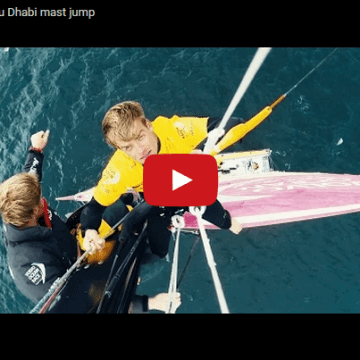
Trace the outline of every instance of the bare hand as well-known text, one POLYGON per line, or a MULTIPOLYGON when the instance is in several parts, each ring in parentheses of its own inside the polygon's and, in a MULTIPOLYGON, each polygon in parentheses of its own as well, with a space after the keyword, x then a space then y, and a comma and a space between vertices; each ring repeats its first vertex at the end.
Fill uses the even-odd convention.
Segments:
POLYGON ((241 225, 236 219, 232 218, 231 221, 232 219, 232 224, 230 228, 228 229, 231 231, 235 234, 239 234, 242 230, 242 226, 241 225))
MULTIPOLYGON (((160 293, 153 297, 149 298, 149 310, 157 310, 165 312, 166 311, 170 295, 169 293, 160 293)), ((177 311, 177 309, 181 304, 181 296, 179 292, 177 292, 175 296, 175 300, 173 304, 173 310, 177 311)))
POLYGON ((86 251, 91 250, 89 254, 92 255, 96 252, 100 251, 104 248, 105 244, 105 240, 99 236, 98 232, 95 230, 90 229, 86 231, 83 245, 86 251))
POLYGON ((49 138, 50 130, 46 130, 45 132, 43 131, 38 132, 32 135, 31 138, 31 144, 34 148, 42 150, 46 147, 47 143, 49 138))

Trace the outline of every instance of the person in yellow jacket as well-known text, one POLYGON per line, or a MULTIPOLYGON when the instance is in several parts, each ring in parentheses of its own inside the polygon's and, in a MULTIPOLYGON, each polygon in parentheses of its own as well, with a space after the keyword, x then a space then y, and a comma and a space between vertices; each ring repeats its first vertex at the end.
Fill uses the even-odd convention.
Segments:
MULTIPOLYGON (((92 199, 82 212, 80 220, 85 237, 85 241, 101 242, 97 230, 100 223, 102 214, 107 207, 115 203, 121 195, 129 191, 143 192, 143 164, 148 156, 154 154, 172 154, 197 152, 206 139, 208 132, 215 128, 221 119, 205 117, 181 117, 174 115, 171 119, 160 115, 152 122, 147 119, 140 104, 134 101, 127 101, 118 104, 109 109, 102 122, 102 129, 106 142, 116 149, 103 171, 101 178, 96 187, 92 199)), ((172 214, 180 208, 155 208, 149 206, 140 216, 141 220, 148 219, 148 236, 152 252, 162 257, 166 255, 168 250, 170 235, 169 227, 172 214)), ((228 229, 237 234, 241 231, 241 225, 235 220, 228 213, 217 200, 213 205, 207 207, 203 218, 223 229, 228 229)), ((231 139, 224 137, 228 145, 237 141, 236 130, 241 124, 234 127, 234 119, 230 120, 226 130, 232 129, 231 139)), ((237 124, 240 119, 236 119, 237 124)))

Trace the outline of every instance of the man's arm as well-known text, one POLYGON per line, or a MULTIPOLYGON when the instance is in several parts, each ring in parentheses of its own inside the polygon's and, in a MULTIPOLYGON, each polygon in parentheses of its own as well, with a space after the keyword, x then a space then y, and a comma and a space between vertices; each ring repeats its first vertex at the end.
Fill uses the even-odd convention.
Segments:
POLYGON ((44 157, 42 151, 46 146, 49 138, 50 130, 45 131, 47 132, 41 131, 31 136, 31 147, 29 150, 25 165, 24 164, 23 170, 24 172, 36 174, 39 182, 41 182, 42 178, 42 168, 44 157))
POLYGON ((90 202, 85 206, 81 214, 80 218, 80 222, 82 226, 82 229, 84 233, 89 229, 93 230, 97 230, 101 224, 102 216, 106 208, 107 207, 103 206, 97 202, 93 197, 90 202))
POLYGON ((23 168, 23 171, 27 173, 35 173, 40 183, 42 179, 42 167, 44 158, 43 154, 30 149, 27 156, 26 162, 23 168))
POLYGON ((84 239, 84 244, 99 244, 100 246, 106 242, 100 237, 97 230, 101 224, 102 216, 106 208, 114 203, 118 200, 122 193, 126 192, 126 187, 122 182, 122 178, 119 173, 117 161, 118 152, 115 152, 111 159, 109 161, 102 174, 101 178, 94 191, 94 195, 90 202, 85 207, 81 214, 80 221, 82 227, 84 239))

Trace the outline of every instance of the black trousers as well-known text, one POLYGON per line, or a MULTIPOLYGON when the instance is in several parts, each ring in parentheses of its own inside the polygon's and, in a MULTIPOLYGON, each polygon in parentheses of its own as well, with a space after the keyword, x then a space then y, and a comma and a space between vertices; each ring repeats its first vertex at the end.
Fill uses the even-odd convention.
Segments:
POLYGON ((124 202, 120 199, 119 199, 112 205, 106 208, 102 216, 103 219, 112 227, 130 211, 128 209, 124 202))
MULTIPOLYGON (((125 222, 119 237, 119 242, 126 242, 131 235, 132 231, 136 230, 139 231, 138 227, 146 220, 148 221, 147 230, 147 234, 151 249, 152 252, 162 258, 167 255, 170 241, 171 233, 168 229, 171 223, 171 218, 175 212, 181 209, 189 210, 188 208, 170 207, 163 208, 152 206, 148 204, 144 201, 133 209, 125 222)), ((231 217, 229 212, 223 208, 219 201, 216 201, 215 203, 207 207, 203 217, 206 220, 212 223, 222 229, 229 229, 231 226, 231 217)))
MULTIPOLYGON (((162 258, 166 256, 168 252, 171 235, 171 233, 168 228, 171 224, 171 218, 177 210, 182 209, 169 207, 164 209, 159 208, 155 208, 151 210, 148 216, 148 236, 151 249, 152 252, 162 258)), ((229 229, 231 226, 231 217, 229 212, 225 210, 218 200, 215 203, 207 207, 205 213, 203 214, 203 218, 222 229, 229 229)), ((189 211, 188 206, 184 210, 189 211)))

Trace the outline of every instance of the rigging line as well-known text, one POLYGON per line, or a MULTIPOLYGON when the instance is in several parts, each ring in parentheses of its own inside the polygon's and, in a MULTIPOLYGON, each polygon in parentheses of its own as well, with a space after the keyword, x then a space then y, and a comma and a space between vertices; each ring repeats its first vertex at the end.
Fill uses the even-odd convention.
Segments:
POLYGON ((286 98, 287 95, 295 89, 316 70, 331 56, 339 49, 337 48, 336 48, 332 51, 326 56, 313 68, 302 78, 293 86, 287 92, 283 94, 275 101, 270 105, 269 104, 269 108, 272 110, 268 113, 270 114, 273 109, 286 98))
POLYGON ((205 211, 205 207, 188 207, 191 213, 196 216, 201 237, 203 243, 207 261, 209 266, 215 288, 216 293, 220 307, 222 313, 229 313, 229 311, 220 280, 217 270, 210 244, 210 240, 207 236, 204 225, 202 219, 202 215, 205 211))
POLYGON ((178 230, 176 235, 172 266, 169 287, 168 291, 169 297, 169 301, 168 301, 165 313, 175 313, 176 309, 174 306, 175 299, 177 288, 178 261, 179 255, 179 246, 181 229, 185 227, 185 223, 183 217, 177 215, 173 215, 172 220, 173 226, 178 230))
MULTIPOLYGON (((220 142, 213 146, 213 147, 210 151, 210 155, 214 156, 236 142, 243 138, 247 134, 260 124, 271 114, 273 109, 284 100, 287 95, 296 88, 303 81, 324 63, 329 57, 333 55, 338 48, 336 48, 324 58, 287 92, 283 94, 275 101, 271 105, 267 106, 261 111, 252 118, 245 123, 238 126, 230 130, 220 142)), ((217 135, 215 134, 211 134, 210 132, 209 137, 217 135)), ((217 129, 212 130, 216 133, 217 129)))
POLYGON ((186 273, 189 266, 191 260, 195 252, 197 245, 198 244, 200 240, 200 236, 198 235, 196 235, 196 237, 194 241, 189 255, 183 270, 180 276, 179 277, 177 285, 177 290, 179 290, 179 288, 186 273))
MULTIPOLYGON (((271 50, 271 48, 258 48, 232 100, 219 125, 209 133, 204 148, 204 153, 208 155, 214 147, 218 140, 224 133, 224 129, 228 121, 250 85, 254 77, 262 65, 267 56, 271 50)), ((229 311, 218 274, 216 269, 216 265, 211 248, 209 239, 206 234, 204 226, 202 222, 202 215, 205 211, 205 207, 198 208, 190 207, 193 209, 192 213, 196 216, 200 232, 204 247, 207 260, 211 273, 215 287, 216 292, 222 313, 229 313, 229 311)))
POLYGON ((258 49, 243 78, 233 98, 218 127, 211 131, 208 135, 207 140, 204 147, 204 153, 208 154, 215 145, 218 140, 224 133, 224 129, 227 122, 241 100, 259 69, 266 58, 271 49, 272 48, 258 48, 258 49))
POLYGON ((178 266, 179 247, 180 233, 181 229, 179 227, 177 230, 177 235, 176 235, 174 252, 170 280, 168 292, 169 296, 169 299, 165 313, 167 314, 171 313, 175 313, 173 306, 174 301, 175 299, 176 289, 178 266))
POLYGON ((284 97, 284 98, 291 92, 300 84, 310 75, 317 69, 331 56, 339 49, 337 48, 336 48, 332 51, 322 60, 310 71, 298 82, 289 90, 283 95, 284 97))
POLYGON ((73 273, 85 258, 90 253, 91 249, 83 253, 81 257, 79 257, 75 263, 69 268, 63 276, 56 279, 51 286, 48 291, 40 301, 36 305, 30 312, 30 314, 37 313, 41 313, 45 312, 51 303, 48 299, 54 299, 54 295, 56 295, 63 286, 72 273, 73 273))

